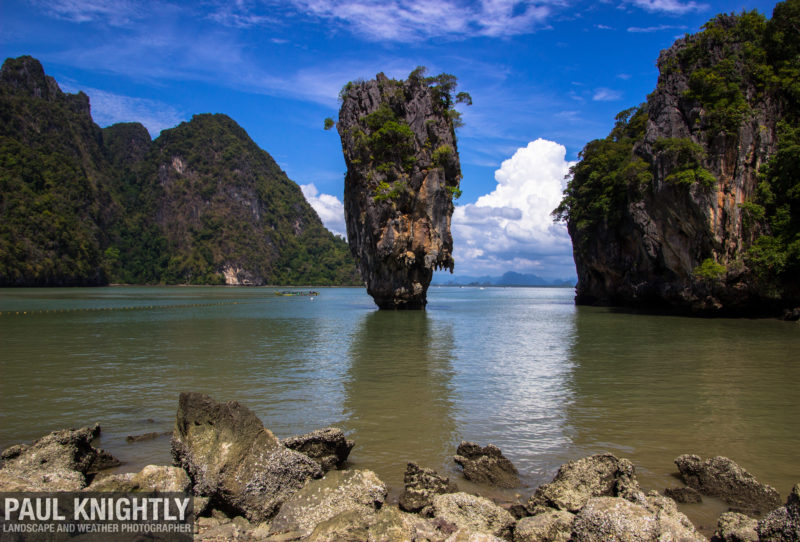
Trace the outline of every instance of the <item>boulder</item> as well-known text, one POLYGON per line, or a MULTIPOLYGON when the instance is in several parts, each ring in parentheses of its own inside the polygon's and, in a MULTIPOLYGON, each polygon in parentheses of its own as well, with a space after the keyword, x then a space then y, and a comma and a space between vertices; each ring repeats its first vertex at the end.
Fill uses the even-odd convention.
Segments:
POLYGON ((357 542, 416 541, 423 541, 442 542, 448 535, 442 532, 430 521, 416 515, 405 513, 393 506, 385 506, 377 512, 370 514, 364 514, 354 510, 340 514, 319 524, 309 537, 305 538, 304 542, 335 542, 348 541, 357 542))
POLYGON ((154 440, 161 437, 171 435, 173 432, 149 432, 144 434, 134 435, 128 435, 126 438, 126 442, 129 443, 141 442, 143 441, 154 440))
POLYGON ((535 516, 526 517, 519 520, 517 522, 514 534, 514 542, 567 542, 571 539, 572 527, 575 516, 567 511, 552 509, 535 516))
POLYGON ((696 490, 690 487, 680 487, 676 488, 666 488, 664 491, 664 495, 679 503, 700 503, 702 500, 700 493, 696 490))
POLYGON ((758 542, 759 538, 756 530, 758 521, 746 515, 735 512, 726 512, 721 515, 717 523, 717 528, 710 542, 758 542))
POLYGON ((354 445, 353 441, 347 439, 341 429, 331 427, 284 439, 282 442, 286 447, 301 453, 317 461, 325 472, 343 466, 349 455, 354 445))
POLYGON ((757 531, 759 535, 759 540, 763 542, 783 542, 796 541, 800 540, 800 484, 796 484, 793 488, 787 500, 785 505, 774 510, 763 519, 758 522, 757 531))
POLYGON ((286 448, 261 422, 253 412, 236 402, 219 403, 205 394, 181 392, 172 442, 172 453, 175 464, 185 469, 189 476, 195 494, 210 497, 212 506, 225 511, 232 516, 241 515, 253 522, 265 521, 275 515, 281 504, 304 486, 307 481, 323 475, 319 464, 305 455, 286 448))
POLYGON ((505 488, 513 488, 519 486, 518 471, 511 462, 504 456, 499 448, 492 444, 482 447, 475 443, 462 441, 457 450, 454 461, 462 467, 465 478, 473 482, 484 483, 505 488))
POLYGON ((646 496, 644 503, 645 508, 652 513, 658 523, 661 538, 659 540, 673 536, 674 539, 689 542, 697 540, 706 541, 705 537, 699 534, 692 523, 684 514, 679 511, 676 503, 671 498, 661 495, 655 491, 650 491, 646 496))
POLYGON ((576 516, 573 525, 572 542, 650 542, 671 540, 685 542, 699 542, 707 540, 693 529, 688 521, 680 521, 677 513, 651 506, 650 508, 619 497, 592 497, 576 516))
POLYGON ((386 485, 370 470, 354 470, 352 471, 331 471, 322 479, 312 481, 286 501, 272 521, 270 530, 274 533, 287 532, 298 532, 305 536, 310 535, 319 524, 343 513, 353 511, 361 515, 373 514, 384 504, 387 493, 386 485))
POLYGON ((502 539, 490 534, 477 532, 471 530, 466 528, 462 528, 457 531, 445 539, 444 542, 502 542, 502 539))
POLYGON ((644 504, 644 495, 638 485, 633 464, 628 459, 620 459, 611 454, 599 454, 566 463, 561 466, 552 482, 539 487, 529 500, 527 507, 532 514, 536 509, 553 508, 576 513, 593 497, 619 497, 644 504))
POLYGON ((416 463, 409 462, 404 476, 404 491, 399 498, 399 508, 407 512, 421 512, 432 505, 434 496, 438 494, 451 493, 458 491, 457 487, 449 481, 448 477, 441 476, 433 469, 419 467, 416 463))
POLYGON ((92 447, 91 442, 102 431, 98 423, 91 427, 55 431, 37 440, 29 445, 16 445, 4 450, 0 456, 2 463, 0 470, 0 491, 78 491, 86 486, 90 476, 104 469, 120 465, 119 461, 106 451, 92 447))
POLYGON ((703 461, 698 455, 680 455, 675 461, 684 482, 702 494, 719 498, 733 506, 736 510, 751 514, 761 514, 781 506, 779 492, 769 485, 760 483, 755 477, 729 458, 718 456, 703 461))
POLYGON ((127 473, 111 475, 95 479, 84 491, 124 492, 138 491, 151 492, 185 492, 189 491, 191 484, 188 476, 184 470, 177 467, 148 465, 138 473, 127 473))
POLYGON ((483 533, 510 540, 515 524, 514 518, 505 510, 484 498, 460 492, 436 495, 433 500, 433 514, 436 519, 445 521, 453 524, 460 529, 467 529, 479 533, 483 533))

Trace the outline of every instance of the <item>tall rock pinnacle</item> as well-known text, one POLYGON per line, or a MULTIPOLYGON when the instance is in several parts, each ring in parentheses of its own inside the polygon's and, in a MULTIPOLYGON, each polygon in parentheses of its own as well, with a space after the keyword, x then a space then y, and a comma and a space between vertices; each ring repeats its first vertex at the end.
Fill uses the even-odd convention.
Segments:
POLYGON ((470 102, 469 94, 459 93, 454 99, 455 77, 445 74, 434 77, 423 77, 424 69, 418 68, 404 81, 391 80, 381 73, 374 80, 347 84, 342 91, 342 101, 337 128, 341 139, 347 170, 345 182, 344 203, 349 244, 369 293, 380 309, 423 309, 427 302, 426 293, 435 269, 454 269, 450 223, 454 207, 452 198, 460 196, 459 184, 461 173, 454 128, 459 122, 459 115, 453 108, 454 102, 470 102))

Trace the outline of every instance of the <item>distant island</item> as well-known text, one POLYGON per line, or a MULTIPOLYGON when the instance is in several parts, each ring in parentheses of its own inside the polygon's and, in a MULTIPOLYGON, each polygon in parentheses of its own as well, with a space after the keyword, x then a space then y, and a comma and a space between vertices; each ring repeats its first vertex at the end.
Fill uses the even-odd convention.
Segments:
POLYGON ((543 287, 574 287, 576 282, 574 278, 554 279, 546 279, 534 274, 526 274, 510 271, 500 276, 476 276, 460 275, 456 276, 444 275, 434 275, 432 285, 441 286, 485 286, 518 287, 534 286, 543 287))

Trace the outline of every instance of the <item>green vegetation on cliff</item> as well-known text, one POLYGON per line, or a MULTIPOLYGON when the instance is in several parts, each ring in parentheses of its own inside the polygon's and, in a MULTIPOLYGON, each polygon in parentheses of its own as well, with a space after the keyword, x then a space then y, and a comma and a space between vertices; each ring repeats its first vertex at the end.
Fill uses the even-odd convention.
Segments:
MULTIPOLYGON (((575 244, 576 263, 581 257, 590 260, 589 247, 599 239, 624 245, 634 242, 632 235, 650 235, 645 253, 655 254, 654 243, 668 243, 661 230, 648 230, 647 220, 673 220, 680 237, 695 235, 692 241, 684 241, 688 259, 695 262, 693 277, 721 286, 729 271, 733 281, 748 280, 755 295, 774 300, 797 295, 796 278, 800 273, 800 31, 800 0, 788 0, 777 5, 770 20, 755 11, 714 17, 699 34, 686 36, 661 54, 659 86, 646 104, 620 113, 609 137, 587 143, 580 155, 580 162, 574 166, 561 203, 553 212, 554 219, 567 222, 575 244), (734 198, 738 198, 738 213, 731 213, 727 207, 734 198), (738 239, 714 244, 722 236, 736 235, 738 239), (691 222, 691 229, 681 230, 679 224, 691 222), (698 231, 710 225, 716 232, 698 231), (752 151, 739 157, 746 145, 752 151)), ((588 261, 585 284, 601 285, 600 275, 610 262, 588 261)), ((655 259, 651 274, 636 281, 668 281, 663 260, 655 259)), ((617 252, 622 273, 633 264, 623 258, 640 257, 617 252)), ((669 268, 668 273, 688 274, 685 269, 669 268)), ((618 294, 604 292, 605 300, 618 294)), ((665 231, 674 226, 658 225, 665 231)))
POLYGON ((5 61, 0 79, 0 285, 104 284, 109 282, 219 284, 231 281, 248 284, 354 284, 360 282, 346 243, 326 230, 299 190, 267 153, 260 149, 232 119, 223 115, 199 115, 151 141, 146 129, 137 123, 118 124, 102 130, 91 121, 87 96, 62 94, 54 80, 45 76, 40 64, 29 56, 5 61))
MULTIPOLYGON (((370 164, 377 174, 372 177, 373 200, 377 202, 397 200, 408 190, 407 183, 418 161, 414 131, 399 113, 405 101, 414 98, 405 94, 413 87, 404 86, 404 82, 388 78, 382 74, 377 79, 383 101, 377 109, 361 117, 358 125, 350 128, 349 134, 353 139, 355 151, 350 159, 353 164, 370 164)), ((455 128, 462 126, 461 115, 454 107, 459 103, 472 105, 472 97, 466 92, 455 92, 457 81, 455 76, 445 73, 434 76, 425 76, 427 69, 423 66, 419 66, 409 74, 408 82, 430 89, 433 98, 432 103, 435 112, 445 117, 450 133, 455 141, 455 128)), ((456 154, 451 144, 438 145, 421 167, 431 167, 452 168, 456 154)), ((340 100, 344 99, 353 87, 364 82, 347 82, 340 92, 340 100)), ((429 130, 424 142, 426 149, 430 150, 437 139, 433 131, 429 130)), ((454 198, 458 198, 462 193, 456 185, 447 187, 448 193, 454 198)), ((327 130, 335 126, 332 118, 326 118, 323 126, 327 130)))
POLYGON ((53 79, 45 76, 40 64, 28 56, 5 61, 0 77, 0 284, 102 284, 108 279, 108 268, 103 256, 105 242, 103 230, 115 208, 104 185, 109 169, 101 150, 102 132, 88 117, 89 103, 85 94, 69 95, 62 93, 53 79))
POLYGON ((641 187, 653 181, 649 164, 633 153, 634 144, 643 138, 648 116, 644 105, 623 111, 617 115, 615 126, 607 138, 590 141, 579 154, 580 161, 570 169, 571 177, 560 205, 552 212, 557 221, 570 221, 578 232, 590 231, 602 223, 612 225, 618 222, 629 198, 629 190, 639 193, 641 187))
POLYGON ((734 133, 746 117, 755 113, 746 94, 746 88, 755 88, 763 96, 774 97, 781 105, 781 121, 778 126, 778 150, 761 169, 761 179, 755 199, 741 204, 746 213, 749 228, 760 226, 762 231, 745 255, 745 261, 763 280, 774 281, 797 277, 800 270, 800 120, 800 0, 788 0, 776 5, 770 20, 755 11, 743 13, 737 16, 720 15, 708 22, 701 33, 679 55, 674 69, 691 70, 690 87, 685 96, 699 100, 706 112, 700 124, 709 140, 720 133, 734 133), (714 45, 724 51, 724 58, 716 62, 706 54, 714 45))

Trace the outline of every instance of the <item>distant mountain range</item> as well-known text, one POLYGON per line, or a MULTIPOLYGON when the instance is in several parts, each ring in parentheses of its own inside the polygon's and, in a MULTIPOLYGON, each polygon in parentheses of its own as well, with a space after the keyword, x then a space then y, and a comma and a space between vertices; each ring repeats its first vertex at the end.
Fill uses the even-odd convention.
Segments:
POLYGON ((479 286, 538 286, 561 287, 573 287, 575 284, 575 279, 546 279, 533 274, 525 274, 509 271, 499 277, 485 276, 461 276, 435 275, 431 285, 448 286, 474 285, 479 286))

